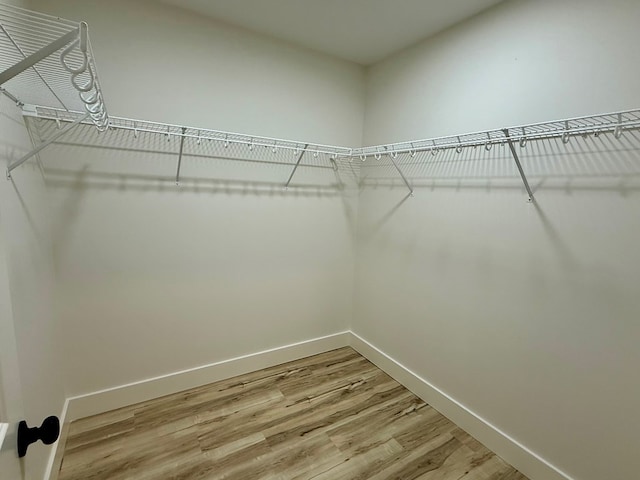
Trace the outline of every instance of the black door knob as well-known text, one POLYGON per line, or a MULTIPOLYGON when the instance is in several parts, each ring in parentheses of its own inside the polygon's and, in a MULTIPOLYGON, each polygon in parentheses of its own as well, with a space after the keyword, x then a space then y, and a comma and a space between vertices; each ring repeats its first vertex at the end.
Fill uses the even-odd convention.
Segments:
POLYGON ((27 425, 26 421, 19 422, 17 439, 18 453, 19 457, 25 457, 28 448, 31 444, 41 440, 44 444, 49 445, 53 443, 58 439, 60 432, 60 423, 58 418, 54 416, 50 416, 44 420, 41 426, 29 428, 27 425))

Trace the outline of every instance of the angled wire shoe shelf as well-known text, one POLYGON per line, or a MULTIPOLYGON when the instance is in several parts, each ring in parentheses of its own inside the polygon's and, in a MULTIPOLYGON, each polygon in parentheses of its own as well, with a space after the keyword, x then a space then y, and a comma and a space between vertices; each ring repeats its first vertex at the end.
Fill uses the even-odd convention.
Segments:
POLYGON ((0 4, 0 92, 5 94, 23 108, 23 115, 57 122, 60 128, 57 133, 24 156, 9 165, 6 173, 9 178, 12 170, 80 124, 93 125, 101 132, 112 130, 129 130, 135 138, 141 132, 155 134, 177 139, 180 143, 175 181, 179 184, 185 138, 218 142, 225 147, 231 145, 245 145, 251 152, 256 147, 265 147, 274 154, 281 150, 292 151, 296 160, 292 171, 283 187, 288 188, 305 154, 326 157, 330 166, 336 170, 338 160, 360 160, 388 158, 413 196, 413 189, 396 160, 399 155, 415 156, 418 152, 429 152, 436 156, 440 151, 453 149, 458 153, 469 147, 482 147, 489 152, 495 144, 508 146, 531 202, 534 196, 517 153, 524 149, 529 141, 559 139, 567 145, 573 136, 582 136, 610 134, 618 140, 628 131, 640 129, 640 109, 566 119, 443 137, 358 148, 351 148, 288 140, 108 116, 87 31, 87 25, 0 4))
MULTIPOLYGON (((82 121, 89 121, 103 132, 108 126, 109 120, 89 38, 87 24, 70 21, 0 3, 0 91, 20 106, 27 104, 53 105, 65 111, 82 111, 82 121)), ((68 131, 66 128, 60 135, 45 142, 34 150, 9 166, 7 174, 68 131)))

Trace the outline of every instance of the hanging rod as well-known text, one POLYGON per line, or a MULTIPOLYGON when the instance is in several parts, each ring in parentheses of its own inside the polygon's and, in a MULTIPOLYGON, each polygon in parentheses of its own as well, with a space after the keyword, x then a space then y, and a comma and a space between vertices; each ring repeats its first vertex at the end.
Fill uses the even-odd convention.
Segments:
POLYGON ((72 21, 0 3, 0 85, 3 91, 19 105, 38 103, 55 105, 66 111, 85 111, 89 116, 89 120, 100 130, 105 130, 110 122, 105 105, 86 23, 72 21))

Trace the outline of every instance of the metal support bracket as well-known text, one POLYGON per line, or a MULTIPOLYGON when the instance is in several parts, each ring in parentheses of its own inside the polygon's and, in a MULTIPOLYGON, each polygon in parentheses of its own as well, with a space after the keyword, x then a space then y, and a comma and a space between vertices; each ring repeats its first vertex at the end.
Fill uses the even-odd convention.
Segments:
POLYGON ((177 167, 176 178, 175 182, 178 187, 180 184, 180 172, 183 153, 185 136, 186 131, 186 127, 182 127, 182 135, 180 141, 179 154, 177 167))
POLYGON ((412 187, 411 186, 403 173, 396 163, 392 155, 393 154, 388 154, 388 157, 398 172, 405 184, 409 190, 410 194, 410 196, 414 196, 414 192, 412 187))
POLYGON ((285 190, 287 190, 294 175, 309 145, 310 144, 306 144, 302 150, 295 165, 293 170, 288 179, 284 187, 285 190))
POLYGON ((67 33, 51 43, 2 72, 0 72, 0 85, 1 85, 39 62, 77 39, 80 33, 80 29, 76 29, 67 33))
POLYGON ((40 144, 40 145, 27 154, 9 165, 7 169, 7 179, 11 179, 11 171, 18 167, 52 143, 53 143, 73 129, 82 122, 89 118, 90 114, 88 113, 83 116, 78 118, 73 122, 65 127, 49 139, 40 144))
POLYGON ((22 102, 16 97, 6 90, 4 88, 0 87, 0 94, 4 95, 12 101, 17 107, 22 108, 25 104, 22 102))
POLYGON ((503 129, 504 133, 513 157, 527 192, 529 197, 528 201, 532 203, 535 199, 532 191, 527 180, 526 176, 522 167, 516 150, 513 144, 512 138, 510 136, 508 129, 503 129))

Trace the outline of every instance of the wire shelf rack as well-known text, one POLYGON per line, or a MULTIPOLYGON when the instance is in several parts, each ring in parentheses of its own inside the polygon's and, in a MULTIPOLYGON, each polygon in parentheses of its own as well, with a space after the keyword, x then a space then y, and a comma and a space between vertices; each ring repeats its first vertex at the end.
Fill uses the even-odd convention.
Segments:
MULTIPOLYGON (((183 152, 182 148, 185 139, 195 139, 198 145, 203 141, 211 141, 226 148, 244 146, 252 153, 260 147, 260 151, 269 150, 274 154, 280 151, 293 151, 298 159, 284 188, 288 187, 305 153, 312 153, 316 160, 326 156, 335 170, 339 169, 338 163, 352 162, 356 157, 364 161, 371 157, 380 160, 383 156, 389 160, 413 196, 413 188, 409 181, 396 161, 400 154, 407 154, 412 157, 421 152, 430 152, 435 155, 442 150, 453 149, 460 154, 465 148, 482 146, 488 152, 495 145, 508 145, 529 197, 529 201, 533 201, 533 194, 520 161, 517 145, 524 148, 529 141, 548 139, 559 139, 567 145, 573 136, 582 136, 611 134, 619 140, 625 132, 640 129, 640 109, 619 112, 574 118, 437 138, 359 148, 351 148, 249 135, 192 127, 115 117, 110 118, 109 130, 130 130, 136 138, 141 132, 165 136, 167 140, 179 139, 180 148, 176 184, 180 179, 180 168, 183 152)), ((75 125, 90 123, 84 115, 77 112, 48 107, 28 105, 23 107, 24 115, 57 122, 60 132, 37 148, 43 148, 75 125), (67 123, 66 127, 62 130, 62 123, 67 123)), ((28 158, 30 153, 10 166, 9 172, 28 158)))
MULTIPOLYGON (((612 134, 618 139, 627 131, 640 130, 640 109, 581 117, 457 135, 357 148, 327 145, 309 142, 288 140, 193 127, 116 117, 110 117, 109 128, 166 135, 169 139, 181 137, 216 141, 225 144, 240 144, 249 147, 267 147, 275 151, 282 149, 297 152, 305 151, 315 154, 323 154, 338 158, 359 158, 363 160, 371 157, 380 158, 384 155, 395 158, 400 154, 416 154, 422 152, 436 153, 443 150, 452 149, 459 151, 464 148, 481 146, 489 150, 495 145, 503 145, 509 141, 518 142, 522 148, 530 141, 558 138, 567 144, 573 136, 612 134)), ((82 115, 78 112, 40 106, 24 106, 24 115, 51 120, 61 123, 78 121, 82 115)))
POLYGON ((409 153, 413 156, 417 153, 426 151, 435 154, 441 150, 454 149, 460 153, 465 147, 484 147, 487 151, 497 144, 502 145, 510 141, 517 142, 523 147, 529 141, 559 138, 565 143, 569 143, 571 137, 579 135, 599 135, 611 132, 616 138, 620 138, 625 131, 640 129, 640 109, 619 112, 578 117, 562 120, 551 121, 472 133, 365 147, 352 149, 352 155, 364 159, 372 157, 379 159, 382 155, 389 155, 395 158, 399 154, 409 153))
MULTIPOLYGON (((193 127, 184 126, 118 117, 110 117, 109 129, 114 130, 118 129, 131 131, 136 135, 141 132, 162 135, 168 139, 191 138, 201 141, 207 140, 217 142, 225 146, 236 145, 244 145, 250 150, 259 147, 265 147, 274 153, 280 150, 288 150, 297 153, 307 152, 317 156, 321 154, 330 156, 334 158, 343 157, 350 157, 352 149, 344 147, 325 145, 317 143, 279 139, 193 127)), ((25 106, 23 111, 25 115, 56 121, 60 124, 77 121, 83 117, 81 113, 53 108, 38 106, 25 106)), ((85 119, 82 123, 89 123, 85 119)))
MULTIPOLYGON (((108 131, 127 131, 133 140, 150 135, 163 138, 166 145, 178 145, 178 160, 175 183, 180 185, 183 154, 188 157, 183 148, 186 143, 192 146, 214 145, 214 149, 208 148, 209 153, 201 156, 221 157, 221 155, 234 157, 241 150, 246 153, 240 156, 256 160, 265 158, 265 153, 271 158, 283 160, 282 154, 288 157, 286 164, 290 164, 292 170, 283 188, 288 189, 299 166, 330 168, 336 172, 347 169, 353 172, 353 167, 350 163, 352 149, 344 147, 309 142, 288 140, 201 128, 184 126, 118 117, 109 117, 108 131)), ((10 179, 11 172, 38 151, 57 140, 78 125, 90 125, 91 123, 83 113, 42 106, 23 105, 23 116, 57 122, 57 132, 33 151, 9 165, 7 174, 10 179)))
POLYGON ((45 105, 62 109, 64 111, 85 111, 88 119, 100 130, 106 129, 109 121, 86 23, 79 23, 0 3, 0 87, 5 94, 20 105, 27 104, 45 105))

